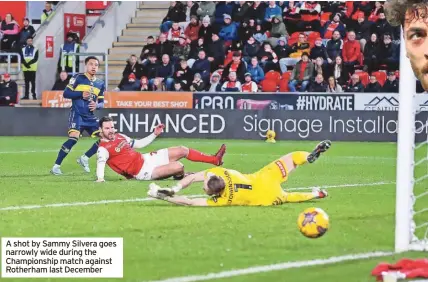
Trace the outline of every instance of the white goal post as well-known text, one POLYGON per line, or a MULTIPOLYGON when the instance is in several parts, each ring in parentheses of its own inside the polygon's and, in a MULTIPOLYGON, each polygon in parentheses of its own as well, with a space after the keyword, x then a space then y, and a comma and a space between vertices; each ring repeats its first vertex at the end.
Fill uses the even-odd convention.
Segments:
MULTIPOLYGON (((416 228, 428 228, 428 223, 415 222, 414 217, 415 213, 420 213, 428 211, 426 209, 415 211, 414 207, 416 199, 426 194, 414 196, 414 188, 419 179, 415 179, 415 167, 428 161, 426 153, 422 159, 415 158, 415 150, 423 146, 428 147, 427 141, 416 146, 415 140, 416 133, 415 123, 416 109, 415 97, 416 93, 416 79, 411 68, 410 62, 406 55, 406 50, 402 30, 400 49, 399 105, 398 118, 397 157, 396 176, 396 215, 395 238, 395 251, 400 252, 412 250, 428 250, 427 238, 427 234, 422 238, 415 237, 416 228)), ((423 179, 427 178, 428 172, 427 170, 423 179)))

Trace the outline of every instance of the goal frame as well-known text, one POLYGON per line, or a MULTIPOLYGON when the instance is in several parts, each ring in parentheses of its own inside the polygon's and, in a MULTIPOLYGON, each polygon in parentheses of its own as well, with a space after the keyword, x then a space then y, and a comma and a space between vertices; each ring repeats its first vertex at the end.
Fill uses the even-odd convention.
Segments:
POLYGON ((415 119, 416 111, 415 107, 416 83, 416 79, 408 59, 403 34, 403 29, 401 27, 400 60, 399 95, 398 122, 397 147, 396 184, 396 202, 395 235, 395 252, 402 252, 414 249, 423 249, 422 244, 418 244, 414 239, 413 203, 414 173, 415 127, 415 119))

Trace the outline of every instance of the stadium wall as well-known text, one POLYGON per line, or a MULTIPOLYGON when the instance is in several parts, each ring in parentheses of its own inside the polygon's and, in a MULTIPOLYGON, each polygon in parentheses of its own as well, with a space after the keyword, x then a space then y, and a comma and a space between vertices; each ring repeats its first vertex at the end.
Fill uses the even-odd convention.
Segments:
MULTIPOLYGON (((396 142, 397 136, 397 112, 390 111, 281 111, 263 110, 259 111, 237 110, 218 110, 184 109, 180 110, 168 109, 157 110, 153 109, 104 109, 97 112, 97 117, 108 115, 114 118, 118 130, 132 137, 144 137, 152 131, 156 125, 162 122, 166 125, 164 136, 178 138, 199 138, 212 139, 216 138, 227 139, 244 139, 257 140, 264 139, 266 130, 272 129, 276 131, 278 140, 314 140, 329 139, 337 141, 371 141, 396 142)), ((7 136, 64 136, 67 130, 66 125, 68 118, 69 110, 57 108, 5 108, 0 111, 0 119, 7 122, 0 123, 0 132, 7 136)), ((416 128, 423 128, 417 132, 417 140, 425 140, 428 133, 428 111, 419 114, 416 120, 416 128)))

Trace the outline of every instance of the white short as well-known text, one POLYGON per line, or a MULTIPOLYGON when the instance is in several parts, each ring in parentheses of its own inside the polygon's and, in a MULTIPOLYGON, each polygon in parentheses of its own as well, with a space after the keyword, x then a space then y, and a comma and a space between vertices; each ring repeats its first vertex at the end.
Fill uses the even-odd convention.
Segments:
POLYGON ((143 154, 143 157, 144 161, 143 166, 140 171, 135 177, 138 180, 152 180, 152 174, 155 168, 165 165, 169 164, 169 158, 168 149, 161 149, 161 150, 145 154, 143 154))

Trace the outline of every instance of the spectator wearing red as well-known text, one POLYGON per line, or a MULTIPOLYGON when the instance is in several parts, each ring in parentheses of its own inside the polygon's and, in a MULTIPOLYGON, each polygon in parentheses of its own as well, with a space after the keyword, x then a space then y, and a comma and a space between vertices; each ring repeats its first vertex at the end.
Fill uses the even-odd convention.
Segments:
POLYGON ((205 84, 201 77, 202 76, 198 73, 195 73, 194 78, 190 87, 190 90, 193 92, 199 92, 204 91, 205 87, 205 84))
POLYGON ((184 11, 184 7, 182 3, 178 1, 172 1, 171 0, 170 5, 168 12, 166 16, 162 21, 162 23, 160 27, 161 32, 163 33, 167 33, 171 27, 174 22, 182 22, 186 21, 186 15, 184 11))
POLYGON ((381 1, 375 1, 375 6, 371 12, 368 18, 368 21, 372 22, 376 22, 379 17, 380 12, 381 13, 384 13, 384 10, 383 5, 381 1))
MULTIPOLYGON (((192 43, 190 47, 190 51, 188 57, 188 61, 187 63, 191 69, 194 63, 199 57, 199 55, 200 51, 204 51, 206 50, 206 46, 204 38, 202 37, 203 38, 199 38, 198 41, 192 43)), ((211 39, 210 42, 212 41, 211 39)))
POLYGON ((224 23, 219 33, 220 38, 225 41, 228 42, 228 40, 231 44, 231 41, 239 39, 238 38, 238 31, 236 23, 232 22, 231 16, 227 14, 225 14, 224 17, 224 23))
POLYGON ((242 92, 247 93, 254 93, 258 92, 258 88, 257 84, 253 81, 252 80, 251 72, 250 74, 249 72, 245 74, 245 81, 242 85, 242 92))
POLYGON ((345 67, 342 58, 339 56, 337 56, 334 61, 334 64, 330 65, 329 70, 329 76, 333 76, 339 85, 343 86, 346 85, 346 84, 349 79, 349 73, 345 71, 345 67))
POLYGON ((17 103, 18 94, 18 90, 16 82, 12 80, 11 79, 10 75, 7 73, 3 75, 3 80, 1 84, 0 82, 0 106, 12 106, 17 103))
POLYGON ((399 80, 397 80, 396 75, 394 71, 392 71, 388 73, 388 77, 384 84, 382 88, 382 92, 385 93, 398 93, 399 89, 399 80))
POLYGON ((14 45, 18 42, 19 38, 19 26, 10 13, 8 13, 3 21, 1 22, 0 29, 3 36, 1 40, 1 50, 10 50, 16 46, 14 45))
POLYGON ((343 91, 341 85, 339 85, 336 81, 336 79, 332 76, 331 75, 328 79, 327 88, 326 92, 331 93, 342 93, 343 91))
POLYGON ((162 60, 161 59, 164 54, 166 54, 171 57, 173 53, 173 46, 171 42, 169 41, 167 41, 167 36, 164 34, 160 34, 159 38, 159 42, 156 45, 156 52, 158 60, 162 60))
POLYGON ((364 86, 360 80, 358 74, 354 74, 351 76, 351 80, 348 84, 345 89, 345 92, 354 93, 359 93, 364 92, 364 86))
MULTIPOLYGON (((197 40, 199 37, 199 33, 200 27, 199 22, 197 16, 193 15, 192 14, 189 25, 186 28, 184 32, 184 34, 188 40, 190 40, 191 41, 187 43, 190 43, 197 40)), ((193 1, 188 1, 191 2, 193 1)))
POLYGON ((370 40, 365 46, 364 51, 364 62, 365 70, 369 72, 367 73, 371 73, 374 71, 379 69, 379 59, 378 61, 379 55, 379 44, 378 37, 376 33, 372 33, 370 40))
POLYGON ((202 1, 199 3, 199 7, 197 10, 197 14, 199 17, 200 18, 209 17, 211 23, 212 22, 214 21, 214 15, 216 11, 216 6, 213 1, 202 1))
POLYGON ((311 49, 310 54, 310 58, 315 64, 315 60, 319 57, 321 57, 327 64, 327 60, 328 56, 326 47, 322 44, 322 37, 321 39, 320 37, 315 40, 315 44, 313 48, 311 49))
POLYGON ((354 6, 354 13, 352 17, 353 20, 357 20, 359 16, 360 11, 361 12, 365 15, 363 16, 369 16, 373 8, 372 1, 355 1, 354 6))
POLYGON ((349 73, 354 73, 354 67, 358 64, 358 60, 361 53, 361 49, 360 44, 356 39, 356 35, 354 31, 350 31, 349 33, 348 31, 348 39, 349 40, 344 43, 342 52, 344 65, 345 65, 345 71, 349 73))
POLYGON ((182 87, 186 91, 190 90, 190 86, 193 78, 192 72, 188 65, 186 60, 182 59, 184 60, 181 60, 179 65, 173 77, 175 81, 181 81, 182 87))
POLYGON ((301 21, 298 22, 297 26, 297 30, 300 31, 319 31, 321 27, 320 18, 321 8, 320 4, 317 3, 317 1, 305 1, 301 6, 299 12, 301 16, 301 21))
POLYGON ((182 28, 180 27, 178 22, 174 22, 169 30, 167 38, 169 42, 176 43, 178 42, 180 37, 183 36, 184 36, 184 32, 182 28))
POLYGON ((285 7, 283 11, 283 22, 285 23, 287 31, 291 34, 297 31, 297 24, 301 18, 300 13, 300 9, 298 5, 296 5, 295 1, 289 1, 288 7, 285 7))
POLYGON ((244 44, 243 53, 243 57, 244 61, 248 64, 250 63, 252 57, 257 56, 258 53, 260 49, 260 44, 251 36, 244 44))
POLYGON ((262 24, 262 23, 264 20, 265 13, 266 11, 266 5, 264 2, 260 1, 254 1, 253 5, 249 8, 247 15, 248 18, 253 19, 254 19, 256 24, 262 24))
POLYGON ((202 19, 202 24, 199 30, 198 38, 203 38, 204 42, 208 44, 211 43, 212 31, 213 33, 214 29, 213 27, 210 23, 210 18, 207 16, 202 19))
POLYGON ((361 50, 364 50, 364 47, 370 38, 372 27, 372 23, 368 21, 365 20, 365 17, 363 12, 359 12, 358 14, 357 12, 357 21, 355 25, 353 27, 355 31, 356 35, 356 40, 360 41, 361 50))
POLYGON ((183 36, 182 35, 179 39, 178 44, 174 45, 173 52, 173 60, 172 60, 174 64, 178 62, 182 59, 187 59, 190 51, 190 47, 187 43, 186 38, 183 36))
POLYGON ((337 56, 340 56, 342 53, 343 44, 343 40, 341 38, 339 31, 335 31, 334 30, 332 39, 327 42, 326 47, 328 57, 327 60, 329 64, 333 64, 337 56))
POLYGON ((208 59, 210 61, 211 65, 211 72, 213 72, 217 70, 220 66, 221 65, 223 65, 225 58, 225 50, 224 41, 220 39, 217 32, 213 32, 212 39, 212 43, 209 44, 207 49, 208 59))
POLYGON ((140 89, 138 90, 143 91, 148 91, 150 90, 149 86, 149 82, 147 77, 143 76, 142 76, 140 80, 140 89))
POLYGON ((199 73, 204 82, 208 82, 210 77, 210 73, 211 67, 210 62, 206 57, 206 53, 204 50, 200 50, 198 55, 198 59, 194 62, 191 68, 193 73, 199 73))
POLYGON ((19 34, 20 40, 19 38, 19 43, 21 48, 25 46, 26 44, 26 40, 31 37, 35 34, 35 30, 33 26, 29 24, 29 19, 27 18, 26 17, 23 21, 23 27, 20 31, 19 34))
POLYGON ((123 85, 129 81, 129 78, 130 74, 134 74, 134 82, 136 78, 138 80, 139 80, 143 74, 143 69, 142 65, 138 63, 137 58, 137 56, 133 54, 128 58, 127 63, 122 73, 122 79, 118 86, 119 89, 121 89, 123 85))
POLYGON ((222 76, 223 81, 226 80, 231 72, 234 72, 236 76, 237 76, 239 81, 244 81, 244 77, 247 70, 245 62, 241 59, 241 53, 237 51, 236 51, 234 52, 233 53, 232 62, 225 66, 222 76))
POLYGON ((145 65, 147 61, 148 63, 148 58, 149 54, 151 54, 156 53, 157 47, 155 46, 158 46, 154 43, 154 39, 153 36, 148 36, 146 45, 144 46, 140 55, 140 59, 143 65, 145 65))
POLYGON ((399 60, 399 46, 393 43, 392 42, 392 36, 390 33, 386 33, 383 35, 383 39, 380 43, 379 48, 378 60, 380 65, 386 65, 389 71, 390 70, 398 70, 399 60))
POLYGON ((273 50, 270 44, 268 43, 264 43, 264 44, 260 50, 258 56, 260 60, 260 64, 266 73, 267 72, 271 70, 277 70, 277 68, 279 60, 277 55, 273 50))
POLYGON ((376 93, 381 92, 382 87, 378 81, 375 75, 371 75, 369 81, 369 82, 366 87, 364 92, 371 93, 376 93))
POLYGON ((343 38, 346 34, 346 30, 344 25, 341 21, 341 14, 338 13, 334 15, 332 20, 327 22, 322 29, 321 34, 324 39, 332 39, 334 31, 338 31, 340 34, 343 38))
POLYGON ((300 89, 299 92, 305 92, 310 82, 313 75, 314 66, 312 62, 309 60, 309 55, 305 51, 302 55, 301 59, 296 65, 293 70, 290 78, 289 87, 290 92, 297 92, 296 87, 300 85, 300 89))
POLYGON ((240 81, 237 80, 237 74, 234 72, 230 72, 228 76, 228 80, 225 82, 221 88, 222 92, 242 92, 242 86, 240 82, 240 81))
POLYGON ((252 80, 258 84, 265 79, 265 74, 264 70, 260 67, 258 60, 259 59, 255 56, 251 58, 251 62, 248 66, 247 68, 247 72, 251 74, 252 80))
POLYGON ((120 90, 121 91, 135 91, 139 90, 139 86, 140 86, 139 80, 136 80, 136 77, 134 73, 130 73, 126 81, 121 85, 120 90))
POLYGON ((238 22, 238 23, 242 22, 246 19, 248 11, 249 11, 250 5, 251 4, 246 1, 239 1, 237 5, 235 5, 232 14, 232 18, 234 22, 238 22))
POLYGON ((315 77, 314 81, 311 82, 309 88, 309 92, 313 92, 318 93, 316 92, 323 93, 327 92, 327 85, 324 81, 324 78, 322 74, 317 74, 315 77))

